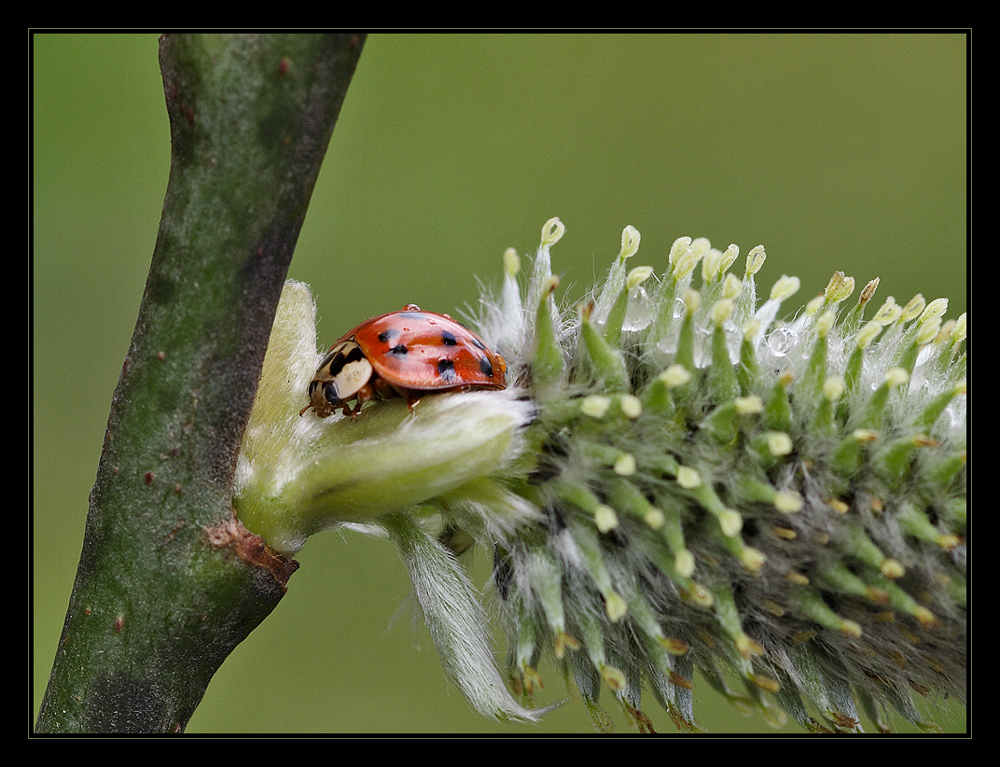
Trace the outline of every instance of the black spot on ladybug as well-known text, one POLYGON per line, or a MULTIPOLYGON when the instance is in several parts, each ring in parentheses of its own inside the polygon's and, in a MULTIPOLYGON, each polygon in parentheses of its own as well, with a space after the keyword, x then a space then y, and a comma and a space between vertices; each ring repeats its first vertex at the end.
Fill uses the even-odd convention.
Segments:
POLYGON ((391 348, 390 352, 395 355, 402 356, 408 354, 409 350, 404 344, 400 344, 391 348))
POLYGON ((365 358, 359 347, 353 346, 350 351, 346 354, 341 353, 334 356, 330 363, 329 368, 331 377, 337 377, 345 366, 353 362, 357 362, 365 358))
POLYGON ((390 328, 383 331, 379 333, 378 337, 379 341, 388 345, 390 341, 394 336, 398 334, 398 331, 390 328))
POLYGON ((445 346, 453 346, 457 345, 457 340, 455 336, 451 333, 445 330, 442 334, 442 340, 445 346))
POLYGON ((453 361, 449 359, 440 359, 437 364, 438 373, 444 381, 453 381, 456 377, 455 366, 453 361))
POLYGON ((479 365, 482 373, 489 378, 493 378, 494 374, 494 370, 492 365, 489 359, 485 357, 481 357, 479 361, 479 365))

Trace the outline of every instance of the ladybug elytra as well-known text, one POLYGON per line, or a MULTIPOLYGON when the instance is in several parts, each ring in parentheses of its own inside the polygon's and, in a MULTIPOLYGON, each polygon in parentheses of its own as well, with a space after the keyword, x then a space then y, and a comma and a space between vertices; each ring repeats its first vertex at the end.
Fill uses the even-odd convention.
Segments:
POLYGON ((320 418, 326 418, 338 409, 356 419, 366 401, 378 398, 404 397, 411 412, 425 393, 475 389, 506 389, 506 363, 502 356, 490 350, 475 333, 446 315, 423 311, 415 304, 408 304, 400 311, 388 313, 365 321, 347 333, 332 346, 321 362, 308 390, 310 403, 301 413, 311 409, 320 418), (353 400, 357 400, 353 408, 348 404, 353 400))

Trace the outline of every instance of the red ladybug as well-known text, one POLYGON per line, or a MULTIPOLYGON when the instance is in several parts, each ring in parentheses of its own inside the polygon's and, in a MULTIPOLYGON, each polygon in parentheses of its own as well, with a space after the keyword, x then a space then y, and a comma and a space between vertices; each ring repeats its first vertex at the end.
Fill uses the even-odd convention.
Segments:
POLYGON ((476 389, 505 389, 506 363, 502 356, 490 350, 476 334, 448 316, 424 311, 414 304, 408 304, 400 311, 388 313, 365 321, 346 334, 332 346, 322 361, 309 388, 310 403, 301 413, 311 409, 319 418, 326 418, 338 409, 356 419, 364 403, 374 398, 404 397, 411 412, 424 393, 476 389), (357 400, 353 409, 347 404, 353 400, 357 400))

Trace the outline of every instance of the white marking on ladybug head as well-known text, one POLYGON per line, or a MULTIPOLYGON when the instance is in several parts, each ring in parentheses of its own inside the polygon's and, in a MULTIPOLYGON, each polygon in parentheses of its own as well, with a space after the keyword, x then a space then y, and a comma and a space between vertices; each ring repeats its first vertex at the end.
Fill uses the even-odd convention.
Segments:
POLYGON ((331 350, 327 357, 328 362, 322 369, 329 372, 330 378, 323 388, 329 392, 326 397, 328 401, 333 401, 329 395, 335 392, 336 399, 342 402, 347 400, 356 395, 372 377, 373 369, 371 364, 354 341, 349 340, 339 344, 331 350), (334 391, 328 391, 332 385, 334 391))

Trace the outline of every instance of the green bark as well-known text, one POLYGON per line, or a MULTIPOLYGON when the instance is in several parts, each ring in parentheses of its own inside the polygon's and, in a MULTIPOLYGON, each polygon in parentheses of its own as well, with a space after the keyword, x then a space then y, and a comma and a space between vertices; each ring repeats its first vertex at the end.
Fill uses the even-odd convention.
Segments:
POLYGON ((232 510, 232 481, 240 444, 253 401, 275 309, 325 151, 364 41, 357 35, 242 35, 165 35, 160 43, 160 62, 171 129, 172 162, 159 233, 133 338, 114 396, 89 512, 80 565, 37 725, 38 733, 181 732, 215 672, 234 647, 267 616, 281 598, 296 562, 276 555, 237 521, 232 510))

